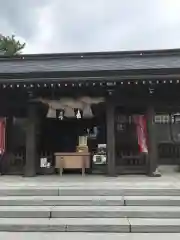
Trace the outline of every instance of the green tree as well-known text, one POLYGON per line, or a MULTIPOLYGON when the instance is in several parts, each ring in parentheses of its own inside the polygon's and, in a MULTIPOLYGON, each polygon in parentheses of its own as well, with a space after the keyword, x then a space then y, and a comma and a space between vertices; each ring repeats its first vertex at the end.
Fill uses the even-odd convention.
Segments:
POLYGON ((16 40, 14 35, 10 36, 5 36, 0 34, 0 53, 1 53, 7 56, 13 56, 21 53, 21 50, 24 49, 25 45, 25 43, 22 43, 18 40, 16 40))

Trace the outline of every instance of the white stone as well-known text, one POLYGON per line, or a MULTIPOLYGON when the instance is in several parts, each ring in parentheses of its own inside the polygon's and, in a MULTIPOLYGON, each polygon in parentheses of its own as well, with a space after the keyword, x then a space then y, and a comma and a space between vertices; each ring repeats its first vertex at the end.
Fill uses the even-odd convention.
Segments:
POLYGON ((58 188, 54 187, 14 187, 10 186, 12 187, 0 187, 0 196, 58 196, 58 188))
POLYGON ((180 219, 129 219, 129 222, 131 226, 131 232, 148 233, 180 233, 180 219))
POLYGON ((45 206, 0 206, 0 218, 48 218, 50 217, 51 207, 45 206))
POLYGON ((126 207, 127 206, 180 206, 180 196, 125 196, 124 198, 126 207))
POLYGON ((156 206, 106 206, 56 206, 52 208, 52 213, 51 211, 52 218, 61 218, 65 217, 72 218, 115 218, 119 217, 121 218, 125 217, 134 218, 180 218, 180 207, 176 207, 172 206, 171 207, 165 206, 162 207, 156 206))
POLYGON ((121 219, 119 218, 115 219, 111 218, 107 219, 97 219, 99 218, 93 219, 76 219, 72 218, 72 219, 67 218, 53 219, 40 219, 36 218, 36 219, 32 218, 28 219, 29 218, 0 218, 0 231, 32 232, 36 232, 40 231, 45 232, 63 232, 67 231, 74 232, 130 232, 130 230, 129 223, 127 219, 121 219))
POLYGON ((36 233, 21 233, 13 232, 11 233, 4 232, 0 233, 0 239, 10 240, 14 239, 23 240, 42 240, 40 239, 47 240, 57 240, 61 239, 72 240, 72 239, 79 240, 126 240, 150 240, 154 239, 155 240, 160 239, 167 240, 171 239, 175 240, 179 240, 180 238, 180 234, 175 233, 173 234, 174 233, 167 234, 169 233, 162 234, 164 233, 158 233, 154 234, 152 233, 148 234, 130 233, 68 233, 70 232, 62 233, 41 233, 43 232, 36 233))
POLYGON ((37 205, 42 206, 56 206, 61 205, 66 206, 73 205, 80 205, 78 206, 85 205, 102 205, 100 206, 107 205, 124 205, 124 202, 123 197, 117 196, 0 196, 0 206, 8 206, 6 205, 14 206, 12 205, 19 206, 33 206, 37 205))

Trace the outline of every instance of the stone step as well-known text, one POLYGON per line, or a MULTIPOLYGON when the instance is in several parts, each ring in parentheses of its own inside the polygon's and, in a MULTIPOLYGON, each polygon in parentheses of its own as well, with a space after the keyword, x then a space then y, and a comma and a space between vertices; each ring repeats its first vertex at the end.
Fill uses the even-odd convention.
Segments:
POLYGON ((112 185, 112 188, 94 188, 96 187, 90 188, 84 188, 86 187, 78 188, 68 188, 70 187, 63 188, 59 188, 59 195, 64 196, 180 196, 180 189, 174 188, 125 188, 113 187, 112 185))
POLYGON ((141 219, 143 218, 138 219, 134 218, 135 219, 128 219, 130 224, 130 231, 134 233, 180 233, 180 219, 141 219))
POLYGON ((123 232, 125 233, 130 232, 130 226, 128 220, 125 218, 108 218, 102 219, 97 218, 95 219, 89 218, 85 218, 77 219, 73 218, 47 219, 21 218, 0 218, 0 231, 9 232, 123 232))
POLYGON ((123 197, 119 196, 0 196, 0 206, 51 206, 100 206, 110 206, 112 205, 117 206, 124 205, 124 202, 123 197))
POLYGON ((178 188, 126 188, 114 187, 110 188, 104 187, 99 188, 93 187, 86 187, 88 188, 82 187, 72 187, 48 187, 42 186, 44 187, 14 187, 0 188, 0 196, 59 196, 112 196, 180 196, 180 189, 178 188))
POLYGON ((123 196, 125 197, 117 196, 0 196, 0 206, 56 206, 119 206, 123 205, 130 206, 180 206, 180 196, 123 196))
POLYGON ((0 186, 0 196, 57 196, 59 195, 59 191, 58 187, 5 187, 1 188, 0 186))
POLYGON ((133 218, 180 218, 180 207, 172 206, 0 206, 0 218, 126 218, 124 217, 133 218))
POLYGON ((50 219, 46 218, 42 219, 26 218, 0 218, 0 232, 104 232, 129 233, 127 232, 136 233, 180 233, 180 219, 145 219, 133 218, 135 219, 129 218, 99 218, 93 219, 95 218, 82 218, 78 219, 72 218, 64 218, 50 219))
POLYGON ((167 240, 171 239, 175 240, 179 240, 180 238, 180 234, 178 233, 110 233, 104 232, 106 233, 80 232, 0 232, 0 239, 10 240, 15 238, 19 240, 49 240, 56 240, 63 239, 70 240, 75 239, 82 240, 86 239, 87 240, 135 240, 150 240, 154 239, 155 240, 160 239, 167 240))
POLYGON ((139 240, 150 240, 154 239, 155 240, 160 239, 167 240, 171 239, 175 240, 179 240, 180 238, 180 234, 178 233, 110 233, 104 232, 106 233, 80 232, 0 232, 0 239, 7 240, 15 239, 15 238, 19 240, 53 240, 58 240, 63 239, 70 240, 74 239, 81 240, 87 239, 85 240, 139 240))
POLYGON ((131 218, 180 218, 180 207, 170 206, 161 206, 163 207, 157 206, 56 206, 51 209, 51 217, 54 218, 122 218, 126 217, 131 218))
POLYGON ((129 188, 113 187, 113 186, 110 188, 105 186, 99 187, 66 187, 48 187, 42 186, 44 187, 6 187, 0 188, 0 196, 180 196, 180 189, 178 188, 129 188))
POLYGON ((46 206, 0 206, 0 218, 50 218, 51 216, 51 211, 52 207, 46 206))
POLYGON ((180 196, 125 196, 124 199, 124 204, 127 206, 180 206, 180 196))

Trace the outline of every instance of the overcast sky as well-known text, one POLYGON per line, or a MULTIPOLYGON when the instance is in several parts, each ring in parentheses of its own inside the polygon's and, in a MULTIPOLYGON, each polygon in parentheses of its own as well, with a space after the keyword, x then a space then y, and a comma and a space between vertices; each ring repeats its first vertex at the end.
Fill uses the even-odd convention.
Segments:
POLYGON ((15 34, 27 43, 25 53, 64 52, 81 52, 104 51, 135 50, 169 48, 180 48, 180 0, 0 0, 0 33, 7 35, 15 34))

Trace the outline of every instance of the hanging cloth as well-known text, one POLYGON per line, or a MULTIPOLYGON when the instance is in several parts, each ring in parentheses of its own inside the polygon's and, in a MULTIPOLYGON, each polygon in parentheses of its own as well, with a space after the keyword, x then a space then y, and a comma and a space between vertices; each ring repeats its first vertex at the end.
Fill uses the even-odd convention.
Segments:
POLYGON ((56 118, 56 110, 55 110, 51 107, 49 107, 47 115, 47 118, 56 118))
POLYGON ((147 132, 146 119, 144 115, 138 115, 134 116, 134 121, 136 125, 136 130, 138 139, 138 143, 140 150, 141 153, 148 153, 147 142, 147 132))
POLYGON ((5 118, 0 118, 0 155, 4 154, 5 150, 5 146, 6 136, 5 138, 6 134, 6 122, 5 118))

